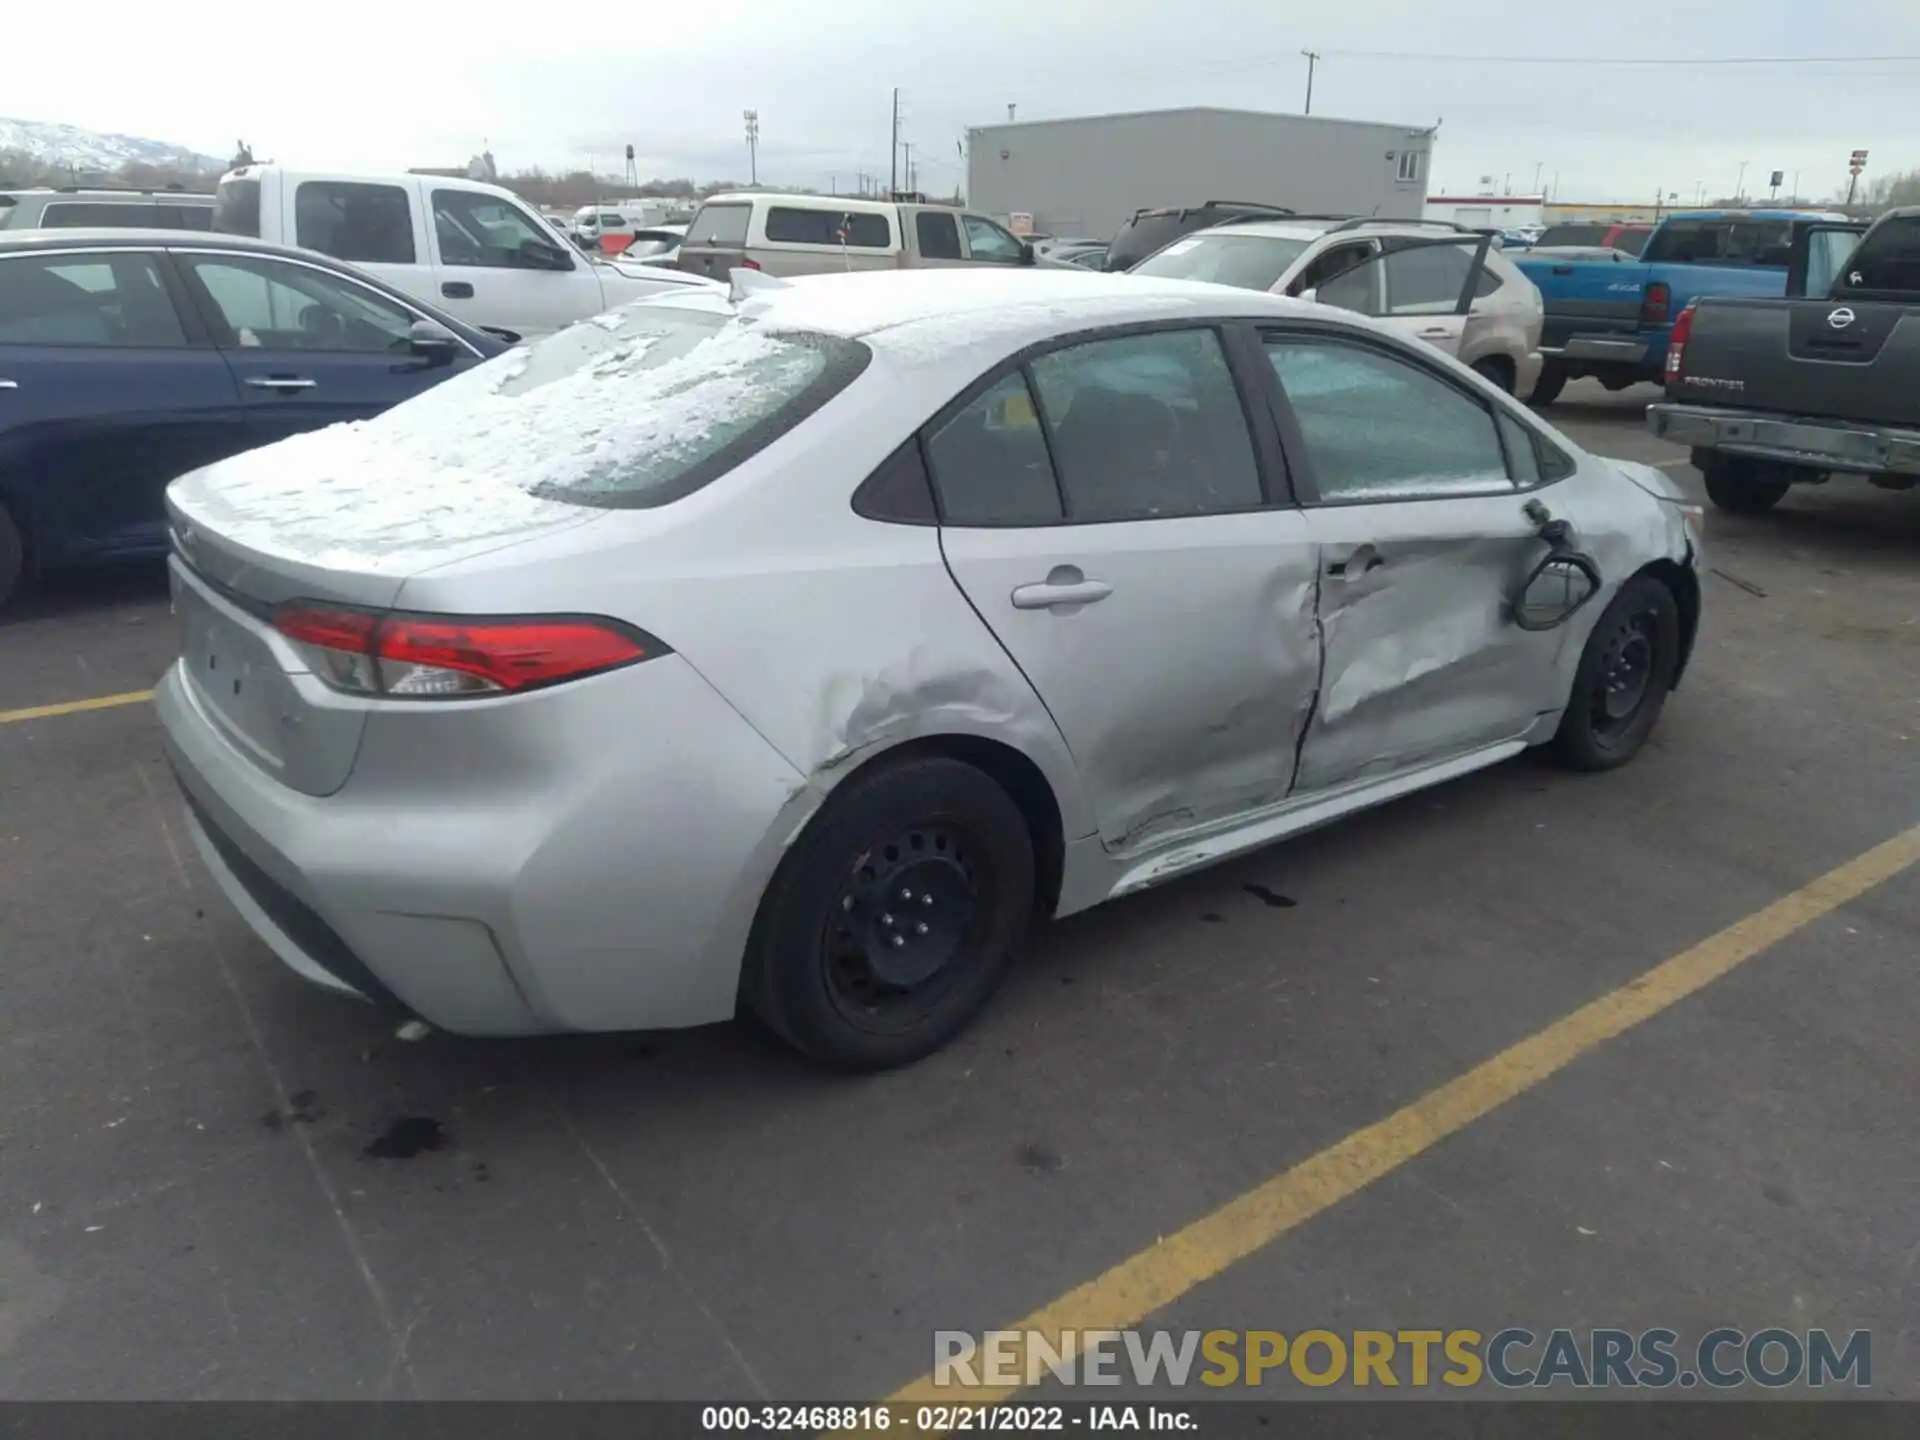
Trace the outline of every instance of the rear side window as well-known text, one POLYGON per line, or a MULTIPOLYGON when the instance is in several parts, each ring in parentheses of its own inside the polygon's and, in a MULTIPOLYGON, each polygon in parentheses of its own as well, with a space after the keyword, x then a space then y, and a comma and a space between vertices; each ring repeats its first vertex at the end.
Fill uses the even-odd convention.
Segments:
POLYGON ((1643 258, 1649 262, 1716 264, 1728 266, 1786 267, 1790 258, 1791 228, 1789 222, 1735 219, 1671 220, 1650 238, 1643 251, 1643 258))
POLYGON ((310 181, 298 185, 295 198, 295 236, 297 245, 342 259, 365 263, 410 264, 417 259, 409 191, 399 186, 358 182, 310 181))
POLYGON ((213 227, 216 232, 259 238, 261 234, 261 204, 260 181, 250 178, 230 178, 221 180, 217 188, 213 227))
POLYGON ((128 253, 111 255, 18 255, 0 259, 0 344, 107 347, 178 347, 186 343, 176 312, 151 256, 128 253))
POLYGON ((206 232, 212 229, 214 213, 213 207, 206 205, 192 205, 170 204, 162 202, 157 207, 157 223, 161 228, 191 230, 206 232))
POLYGON ((1575 246, 1591 246, 1600 245, 1605 241, 1610 227, 1596 224, 1564 224, 1551 226, 1543 232, 1536 244, 1542 247, 1575 246))
POLYGON ((732 470, 813 414, 861 374, 871 355, 861 342, 810 332, 767 331, 728 314, 673 310, 639 304, 576 324, 444 384, 369 424, 381 444, 417 453, 428 468, 449 450, 483 457, 473 463, 497 466, 503 480, 544 498, 610 508, 664 506, 732 470))
MULTIPOLYGON (((1920 292, 1920 216, 1885 220, 1858 244, 1844 264, 1840 289, 1857 291, 1920 292)), ((1852 238, 1841 232, 1816 233, 1813 238, 1830 242, 1823 249, 1830 253, 1852 238)))
POLYGON ((923 258, 941 260, 958 260, 962 258, 956 219, 951 213, 924 211, 915 216, 916 237, 918 249, 923 258))
POLYGON ((1641 255, 1645 248, 1652 232, 1650 228, 1631 227, 1623 229, 1616 233, 1611 242, 1611 247, 1637 257, 1641 255))
POLYGON ((1162 332, 1089 342, 1049 353, 1032 363, 1034 383, 1049 430, 1069 520, 1091 522, 1166 518, 1254 508, 1264 501, 1251 436, 1219 338, 1210 330, 1162 332))
POLYGON ((139 202, 102 202, 56 201, 45 206, 40 222, 42 228, 134 228, 152 226, 158 223, 156 206, 139 202))
POLYGON ((1134 273, 1178 279, 1198 280, 1257 290, 1270 290, 1309 247, 1309 240, 1255 235, 1227 231, 1186 236, 1136 265, 1134 273))
POLYGON ((861 212, 855 213, 794 207, 773 206, 769 209, 766 220, 766 239, 771 243, 792 243, 887 249, 892 243, 891 225, 885 215, 861 212))
POLYGON ((700 246, 742 247, 746 241, 750 208, 747 203, 705 204, 688 228, 686 244, 700 246))
POLYGON ((1061 500, 1050 461, 1047 442, 1023 372, 1016 371, 997 382, 929 438, 927 448, 945 523, 961 526, 1035 526, 1057 523, 1062 517, 1061 500))

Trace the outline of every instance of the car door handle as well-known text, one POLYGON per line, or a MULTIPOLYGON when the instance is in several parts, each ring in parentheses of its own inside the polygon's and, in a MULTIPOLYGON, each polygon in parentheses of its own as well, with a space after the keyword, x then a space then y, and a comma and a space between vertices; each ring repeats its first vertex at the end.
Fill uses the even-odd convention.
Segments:
POLYGON ((1029 610, 1048 609, 1058 606, 1082 606, 1103 600, 1112 594, 1112 586, 1097 580, 1086 580, 1075 567, 1057 567, 1046 582, 1028 584, 1017 587, 1010 596, 1015 609, 1029 610), (1063 571, 1071 572, 1071 576, 1063 575, 1063 571))
POLYGON ((1441 327, 1429 327, 1418 332, 1422 338, 1435 338, 1448 337, 1451 333, 1449 327, 1439 326, 1441 327))
POLYGON ((245 382, 249 387, 271 390, 278 392, 290 392, 315 388, 318 382, 310 378, 281 376, 263 376, 261 377, 249 377, 245 382))
POLYGON ((472 283, 461 281, 449 281, 443 283, 440 288, 442 295, 447 298, 464 299, 473 297, 474 289, 472 283))
POLYGON ((1567 276, 1574 273, 1572 265, 1555 265, 1551 267, 1551 273, 1556 276, 1567 276))
POLYGON ((1369 574, 1384 566, 1385 560, 1371 544, 1363 544, 1341 556, 1329 559, 1325 570, 1330 578, 1345 580, 1369 574))

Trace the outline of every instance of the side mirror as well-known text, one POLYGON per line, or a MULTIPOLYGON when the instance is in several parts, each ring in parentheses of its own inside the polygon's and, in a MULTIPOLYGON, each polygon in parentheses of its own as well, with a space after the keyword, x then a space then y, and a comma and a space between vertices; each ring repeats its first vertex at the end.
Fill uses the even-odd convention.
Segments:
POLYGON ((523 267, 560 271, 573 269, 573 262, 566 252, 555 246, 536 240, 527 240, 522 243, 517 252, 523 267))
POLYGON ((456 337, 442 326, 427 320, 414 321, 410 328, 408 342, 411 353, 435 366, 450 364, 456 357, 461 347, 456 337))
POLYGON ((1031 242, 1021 241, 1019 264, 1024 265, 1034 265, 1036 258, 1035 249, 1031 242))
POLYGON ((1525 631, 1547 631, 1562 625, 1589 602, 1600 590, 1601 578, 1595 563, 1585 555, 1559 550, 1545 558, 1530 575, 1513 607, 1515 623, 1525 631))
POLYGON ((1318 296, 1317 288, 1309 286, 1296 293, 1296 298, 1306 302, 1313 303, 1317 302, 1318 296))

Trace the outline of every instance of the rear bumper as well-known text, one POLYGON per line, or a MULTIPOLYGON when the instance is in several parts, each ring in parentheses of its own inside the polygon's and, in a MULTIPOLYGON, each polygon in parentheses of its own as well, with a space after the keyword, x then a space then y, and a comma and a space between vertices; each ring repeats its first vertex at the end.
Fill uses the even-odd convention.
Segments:
POLYGON ((554 691, 475 705, 398 707, 371 716, 352 775, 336 794, 319 798, 288 788, 235 748, 204 711, 194 685, 176 665, 155 689, 168 758, 189 805, 192 836, 213 878, 255 933, 296 975, 333 992, 356 996, 456 1033, 475 1035, 660 1028, 709 1023, 732 1015, 745 940, 757 902, 782 850, 820 798, 679 656, 668 656, 554 691), (652 739, 636 733, 635 716, 666 728, 652 739))
POLYGON ((1647 423, 1651 434, 1679 445, 1821 469, 1863 474, 1920 475, 1920 431, 1666 402, 1649 406, 1647 423))

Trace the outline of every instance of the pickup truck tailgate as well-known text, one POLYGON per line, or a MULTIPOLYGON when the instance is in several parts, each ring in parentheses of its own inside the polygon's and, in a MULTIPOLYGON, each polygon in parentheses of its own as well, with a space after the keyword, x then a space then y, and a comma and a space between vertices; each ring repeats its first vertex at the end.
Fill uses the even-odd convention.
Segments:
POLYGON ((1523 253, 1514 262, 1541 290, 1546 311, 1541 344, 1547 350, 1561 350, 1571 336, 1614 333, 1631 340, 1638 330, 1648 271, 1646 265, 1571 259, 1528 258, 1523 253))
POLYGON ((1672 400, 1870 423, 1911 425, 1915 419, 1914 378, 1920 374, 1920 309, 1898 304, 1816 300, 1771 300, 1716 298, 1700 301, 1684 350, 1681 373, 1668 386, 1672 400))

